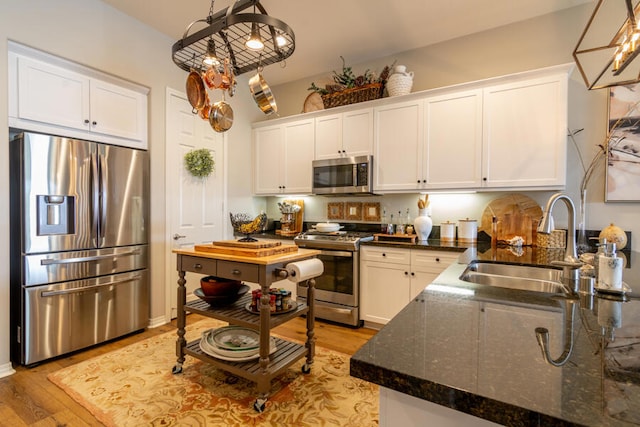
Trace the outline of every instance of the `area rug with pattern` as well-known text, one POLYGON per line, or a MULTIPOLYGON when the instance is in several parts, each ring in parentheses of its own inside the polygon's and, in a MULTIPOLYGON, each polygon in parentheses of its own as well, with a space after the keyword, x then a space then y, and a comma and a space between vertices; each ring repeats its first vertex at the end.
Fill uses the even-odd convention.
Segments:
MULTIPOLYGON (((173 375, 171 371, 175 364, 176 332, 168 332, 51 373, 48 378, 105 425, 117 427, 134 426, 354 426, 378 426, 378 386, 349 376, 349 356, 317 346, 311 373, 303 374, 301 370, 304 359, 297 362, 271 382, 272 389, 263 412, 259 413, 252 408, 258 394, 254 383, 239 377, 234 384, 229 374, 187 355, 182 373, 173 375)), ((205 330, 226 325, 216 320, 208 319, 188 325, 186 337, 188 342, 198 338, 205 330)))

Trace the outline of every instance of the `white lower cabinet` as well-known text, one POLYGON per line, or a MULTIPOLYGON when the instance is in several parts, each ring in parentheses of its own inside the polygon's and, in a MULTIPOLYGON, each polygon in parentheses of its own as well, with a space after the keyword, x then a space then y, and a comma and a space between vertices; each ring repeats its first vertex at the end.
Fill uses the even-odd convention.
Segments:
POLYGON ((409 249, 362 246, 361 251, 360 271, 361 295, 361 320, 378 324, 385 324, 401 310, 448 266, 458 258, 459 254, 452 252, 418 249, 409 249))

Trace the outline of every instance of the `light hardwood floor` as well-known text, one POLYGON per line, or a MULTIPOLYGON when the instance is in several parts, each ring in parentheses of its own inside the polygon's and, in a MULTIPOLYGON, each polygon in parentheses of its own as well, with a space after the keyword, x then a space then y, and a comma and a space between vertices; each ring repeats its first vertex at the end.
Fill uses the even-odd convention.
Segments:
MULTIPOLYGON (((17 367, 14 375, 0 379, 0 426, 15 427, 26 426, 51 427, 102 426, 86 409, 79 405, 52 383, 47 380, 47 374, 79 362, 123 347, 156 335, 176 330, 175 321, 169 324, 125 337, 121 339, 64 357, 47 362, 32 368, 17 367)), ((365 328, 354 329, 317 321, 315 328, 316 345, 351 355, 365 343, 377 331, 365 328)), ((272 330, 282 336, 301 341, 306 340, 306 318, 297 318, 272 330)), ((191 313, 187 322, 195 322, 200 316, 191 313)))

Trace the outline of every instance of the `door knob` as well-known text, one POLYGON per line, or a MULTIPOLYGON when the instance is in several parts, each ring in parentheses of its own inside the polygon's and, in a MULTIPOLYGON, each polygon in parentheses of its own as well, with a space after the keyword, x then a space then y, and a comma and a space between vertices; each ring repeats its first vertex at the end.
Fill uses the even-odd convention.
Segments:
POLYGON ((184 235, 180 235, 176 233, 176 234, 173 235, 173 239, 176 240, 181 239, 179 238, 183 238, 187 237, 184 235))

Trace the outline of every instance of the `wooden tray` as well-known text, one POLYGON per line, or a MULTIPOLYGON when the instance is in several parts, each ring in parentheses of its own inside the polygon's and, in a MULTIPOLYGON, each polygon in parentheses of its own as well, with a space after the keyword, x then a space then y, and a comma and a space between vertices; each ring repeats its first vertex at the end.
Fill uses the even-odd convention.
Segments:
POLYGON ((251 257, 261 257, 284 254, 298 251, 298 247, 294 245, 281 245, 273 247, 261 248, 245 248, 241 247, 219 246, 216 244, 207 244, 203 245, 194 245, 194 251, 224 254, 229 255, 251 257))
POLYGON ((404 242, 415 243, 417 236, 416 234, 392 234, 394 235, 378 233, 374 235, 374 240, 379 241, 397 241, 404 242))
POLYGON ((244 242, 236 240, 228 240, 224 241, 216 241, 212 242, 213 245, 218 246, 234 247, 254 249, 263 248, 269 248, 279 246, 281 245, 281 242, 260 241, 252 242, 244 242))

